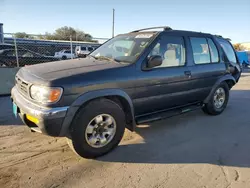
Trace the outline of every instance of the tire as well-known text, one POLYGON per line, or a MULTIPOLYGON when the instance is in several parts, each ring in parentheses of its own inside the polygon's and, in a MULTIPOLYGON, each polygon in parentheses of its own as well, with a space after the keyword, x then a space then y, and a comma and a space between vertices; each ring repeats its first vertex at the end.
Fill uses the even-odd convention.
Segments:
POLYGON ((68 58, 66 56, 62 56, 62 60, 66 60, 68 58))
POLYGON ((111 100, 105 99, 104 98, 89 102, 85 107, 81 108, 75 117, 72 123, 70 131, 70 139, 68 139, 69 145, 72 150, 76 153, 82 157, 87 158, 95 158, 103 155, 109 152, 117 146, 121 140, 123 136, 125 129, 125 116, 123 111, 121 107, 117 104, 111 100), (100 117, 104 120, 99 122, 103 122, 107 121, 103 118, 111 119, 113 124, 110 124, 113 128, 108 127, 107 129, 113 130, 113 134, 103 136, 106 132, 105 127, 103 129, 103 133, 94 133, 95 131, 89 134, 87 130, 95 130, 94 126, 98 126, 96 130, 99 128, 101 131, 102 123, 98 124, 100 117), (100 139, 102 134, 102 138, 106 141, 102 147, 102 142, 100 139), (91 138, 94 138, 94 143, 91 143, 91 138), (93 129, 89 129, 90 126, 93 129), (99 136, 96 134, 100 134, 99 136))
POLYGON ((218 85, 214 91, 214 92, 211 96, 208 102, 209 103, 204 104, 203 108, 202 109, 204 113, 211 115, 218 115, 222 113, 225 109, 227 106, 227 105, 229 98, 229 88, 227 83, 225 82, 223 82, 218 85), (224 90, 224 102, 219 105, 213 99, 218 97, 215 97, 217 91, 221 91, 224 90))

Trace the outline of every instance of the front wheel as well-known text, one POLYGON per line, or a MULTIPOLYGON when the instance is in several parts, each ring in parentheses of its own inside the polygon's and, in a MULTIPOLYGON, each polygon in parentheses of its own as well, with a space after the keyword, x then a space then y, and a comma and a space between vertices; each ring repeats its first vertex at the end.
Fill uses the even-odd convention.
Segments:
POLYGON ((122 109, 119 105, 112 101, 107 99, 99 99, 93 101, 89 103, 79 111, 73 121, 71 129, 71 137, 69 145, 76 153, 82 157, 89 158, 95 158, 103 155, 115 148, 121 140, 123 136, 125 128, 125 117, 124 113, 122 109))
POLYGON ((226 107, 228 102, 229 96, 229 88, 226 82, 224 82, 217 86, 210 98, 208 102, 209 103, 204 104, 203 108, 204 113, 206 113, 210 115, 218 115, 222 113, 226 107))

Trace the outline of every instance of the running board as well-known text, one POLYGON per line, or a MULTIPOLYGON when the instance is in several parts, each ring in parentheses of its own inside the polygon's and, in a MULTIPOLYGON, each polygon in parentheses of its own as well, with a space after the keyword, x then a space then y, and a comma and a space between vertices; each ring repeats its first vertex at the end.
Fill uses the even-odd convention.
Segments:
POLYGON ((165 110, 167 111, 152 114, 143 116, 136 118, 136 123, 138 124, 142 124, 146 123, 160 120, 185 113, 196 110, 201 108, 203 106, 200 104, 196 104, 194 105, 188 106, 180 108, 169 110, 165 110))

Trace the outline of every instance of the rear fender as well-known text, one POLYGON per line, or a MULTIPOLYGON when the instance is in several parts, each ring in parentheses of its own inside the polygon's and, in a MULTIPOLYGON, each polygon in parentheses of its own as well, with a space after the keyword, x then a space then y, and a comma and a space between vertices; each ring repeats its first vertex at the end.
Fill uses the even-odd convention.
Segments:
POLYGON ((204 101, 204 103, 208 103, 210 98, 211 98, 216 89, 222 82, 226 82, 232 84, 228 87, 230 88, 234 85, 236 84, 236 80, 235 79, 231 74, 226 74, 228 75, 225 75, 218 80, 217 81, 212 88, 209 94, 204 101))

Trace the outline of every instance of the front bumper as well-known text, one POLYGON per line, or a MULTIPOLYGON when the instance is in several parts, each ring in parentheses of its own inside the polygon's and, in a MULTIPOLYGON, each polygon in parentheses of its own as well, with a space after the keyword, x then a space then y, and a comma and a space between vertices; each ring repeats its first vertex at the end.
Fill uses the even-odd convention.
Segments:
POLYGON ((36 104, 35 104, 28 100, 20 94, 15 85, 12 89, 11 94, 12 101, 17 105, 17 111, 23 122, 28 126, 34 131, 43 133, 52 136, 60 136, 60 134, 63 124, 68 108, 69 107, 48 108, 42 107, 36 104), (28 120, 25 115, 29 115, 34 117, 38 119, 40 121, 36 124, 28 120))

